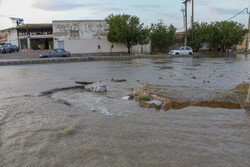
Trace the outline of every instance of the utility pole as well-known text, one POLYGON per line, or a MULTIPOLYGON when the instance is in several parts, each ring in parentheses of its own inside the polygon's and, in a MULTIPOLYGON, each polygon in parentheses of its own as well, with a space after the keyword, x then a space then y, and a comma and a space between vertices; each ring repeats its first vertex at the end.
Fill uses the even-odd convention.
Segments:
POLYGON ((186 47, 187 43, 187 2, 191 1, 190 0, 186 0, 182 3, 185 4, 185 27, 184 25, 185 29, 185 40, 184 44, 186 47))
POLYGON ((182 7, 181 11, 183 14, 183 23, 185 34, 184 44, 186 47, 186 28, 185 30, 186 24, 185 13, 185 9, 183 8, 182 7))
POLYGON ((192 17, 191 21, 193 22, 191 22, 192 26, 192 41, 194 41, 194 0, 192 0, 192 17))
POLYGON ((247 8, 247 12, 249 15, 248 26, 248 30, 249 30, 246 42, 247 44, 246 51, 247 53, 249 49, 250 51, 250 11, 249 13, 247 8))

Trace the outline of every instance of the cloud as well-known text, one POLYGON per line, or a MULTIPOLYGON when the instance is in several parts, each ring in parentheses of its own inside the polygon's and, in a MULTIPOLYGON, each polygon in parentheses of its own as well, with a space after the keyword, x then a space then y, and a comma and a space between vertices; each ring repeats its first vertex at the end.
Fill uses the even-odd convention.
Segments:
POLYGON ((140 8, 145 9, 145 8, 149 9, 150 8, 161 8, 161 6, 157 5, 131 5, 130 7, 136 8, 140 8))
POLYGON ((210 13, 214 15, 232 15, 236 14, 240 12, 240 10, 235 9, 231 9, 219 8, 209 7, 205 9, 210 13))
POLYGON ((68 0, 37 0, 33 5, 33 7, 44 10, 51 11, 62 11, 71 10, 77 8, 86 7, 90 7, 99 6, 96 4, 84 2, 80 2, 76 0, 66 1, 68 0))
POLYGON ((159 14, 165 17, 168 17, 169 19, 173 20, 177 21, 175 20, 180 20, 181 18, 173 15, 171 14, 163 13, 159 14))

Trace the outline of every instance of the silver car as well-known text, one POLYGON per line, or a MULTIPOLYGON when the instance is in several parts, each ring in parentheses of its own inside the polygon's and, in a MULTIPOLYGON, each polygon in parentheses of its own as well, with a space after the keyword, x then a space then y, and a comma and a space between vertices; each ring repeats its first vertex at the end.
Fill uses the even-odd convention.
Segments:
POLYGON ((46 53, 40 54, 40 58, 57 57, 71 57, 71 56, 70 52, 68 52, 63 49, 54 49, 46 53))
POLYGON ((179 47, 175 49, 170 51, 169 54, 174 55, 193 55, 193 51, 191 47, 187 46, 183 46, 179 47))

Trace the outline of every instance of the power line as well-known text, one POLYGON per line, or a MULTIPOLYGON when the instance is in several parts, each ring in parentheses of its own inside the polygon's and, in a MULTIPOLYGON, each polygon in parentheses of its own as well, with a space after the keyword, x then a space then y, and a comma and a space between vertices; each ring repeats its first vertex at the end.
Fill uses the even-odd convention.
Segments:
POLYGON ((245 11, 246 9, 246 11, 249 15, 248 10, 248 8, 246 8, 244 9, 229 19, 226 21, 228 21, 234 18, 245 11))
MULTIPOLYGON (((176 30, 178 31, 182 29, 186 27, 182 27, 178 29, 176 30)), ((190 21, 186 24, 190 24, 191 20, 190 21)))

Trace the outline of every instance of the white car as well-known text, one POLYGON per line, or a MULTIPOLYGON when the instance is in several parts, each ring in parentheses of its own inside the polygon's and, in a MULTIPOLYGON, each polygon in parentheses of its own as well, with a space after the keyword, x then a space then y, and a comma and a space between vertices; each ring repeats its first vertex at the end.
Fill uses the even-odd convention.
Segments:
POLYGON ((193 55, 193 51, 191 47, 187 46, 182 46, 175 49, 176 50, 172 50, 168 53, 171 55, 193 55))

